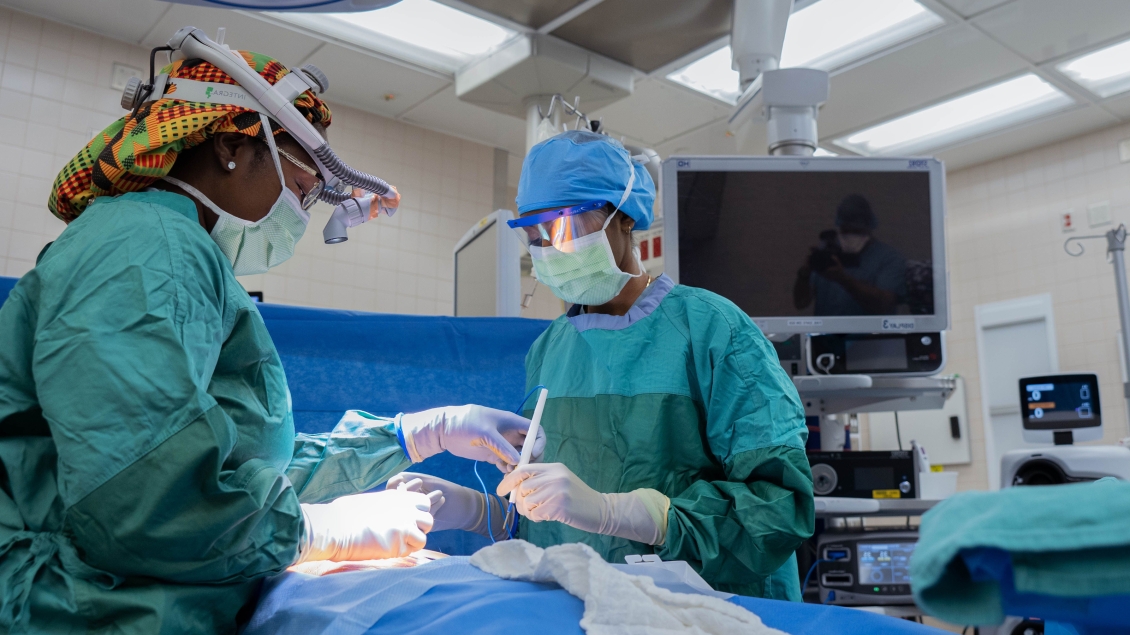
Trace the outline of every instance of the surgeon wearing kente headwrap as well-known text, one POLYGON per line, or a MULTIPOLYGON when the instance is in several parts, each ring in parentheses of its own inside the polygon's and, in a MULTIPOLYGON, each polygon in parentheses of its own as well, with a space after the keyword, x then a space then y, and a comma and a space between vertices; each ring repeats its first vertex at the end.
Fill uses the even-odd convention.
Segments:
MULTIPOLYGON (((527 386, 545 385, 549 392, 541 424, 548 437, 543 462, 519 467, 504 478, 497 491, 500 496, 516 490, 521 537, 542 547, 572 542, 585 542, 610 562, 622 562, 625 555, 657 553, 664 560, 687 560, 714 588, 739 594, 800 601, 801 593, 794 551, 815 530, 811 473, 804 449, 807 433, 800 399, 766 337, 735 304, 709 291, 676 284, 664 274, 654 279, 642 267, 630 233, 648 228, 653 220, 654 185, 647 171, 619 143, 605 136, 574 130, 535 145, 524 161, 518 192, 519 218, 510 223, 530 252, 537 279, 573 306, 538 338, 526 357, 527 386)), ((436 523, 498 535, 503 528, 482 523, 484 502, 497 512, 500 504, 465 492, 463 523, 446 506, 437 512, 436 523)), ((454 486, 423 476, 423 491, 441 489, 449 500, 456 498, 454 486)))
MULTIPOLYGON (((362 494, 403 469, 443 450, 510 470, 517 462, 529 421, 520 416, 477 406, 447 407, 385 419, 350 410, 329 434, 295 434, 287 379, 264 322, 235 276, 265 271, 291 256, 326 176, 309 151, 273 119, 260 111, 224 103, 178 99, 177 92, 203 81, 217 94, 236 81, 210 62, 179 60, 163 71, 176 81, 94 138, 57 177, 47 207, 69 225, 16 285, 0 313, 0 633, 235 633, 241 616, 249 616, 260 579, 307 560, 357 560, 401 556, 423 547, 443 495, 421 492, 417 481, 392 490, 362 494)), ((291 103, 319 131, 330 125, 331 111, 315 94, 305 89, 291 103)), ((276 87, 290 71, 274 60, 255 53, 235 52, 250 68, 276 87)), ((394 208, 400 195, 390 189, 381 203, 394 208)))

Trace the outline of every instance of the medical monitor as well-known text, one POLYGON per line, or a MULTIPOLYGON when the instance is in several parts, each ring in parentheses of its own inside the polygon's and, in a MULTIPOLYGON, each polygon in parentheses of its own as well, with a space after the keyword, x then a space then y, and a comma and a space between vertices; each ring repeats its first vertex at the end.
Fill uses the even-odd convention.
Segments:
POLYGON ((663 163, 662 194, 668 247, 666 271, 676 282, 713 291, 733 301, 767 333, 839 333, 938 332, 948 327, 948 298, 944 230, 945 183, 943 163, 933 159, 838 157, 702 157, 672 157, 663 163))
POLYGON ((1077 441, 1097 440, 1102 438, 1102 420, 1097 374, 1058 374, 1024 378, 1019 379, 1021 421, 1024 441, 1031 443, 1054 443, 1058 445, 1067 445, 1077 441))
POLYGON ((460 317, 517 317, 520 310, 520 245, 505 226, 505 221, 514 217, 508 210, 497 210, 482 219, 466 232, 453 248, 454 278, 454 294, 453 303, 454 315, 460 317))

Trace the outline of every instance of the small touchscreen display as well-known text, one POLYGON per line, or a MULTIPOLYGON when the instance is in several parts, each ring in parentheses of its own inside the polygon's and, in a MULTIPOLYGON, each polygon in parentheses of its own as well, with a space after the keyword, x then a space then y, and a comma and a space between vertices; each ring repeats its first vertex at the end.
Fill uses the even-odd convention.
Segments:
POLYGON ((857 547, 859 572, 858 580, 860 585, 877 584, 910 584, 909 567, 909 562, 916 543, 912 542, 895 542, 893 543, 859 543, 857 547))
POLYGON ((1063 429, 1096 426, 1100 424, 1098 390, 1097 382, 1092 375, 1076 375, 1065 377, 1058 381, 1046 381, 1052 378, 1041 378, 1037 381, 1022 382, 1022 411, 1024 427, 1031 430, 1063 429))

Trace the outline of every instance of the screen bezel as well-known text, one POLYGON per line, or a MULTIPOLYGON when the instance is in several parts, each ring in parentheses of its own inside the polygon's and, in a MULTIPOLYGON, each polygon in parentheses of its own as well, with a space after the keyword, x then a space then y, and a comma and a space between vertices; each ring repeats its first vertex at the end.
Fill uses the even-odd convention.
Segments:
POLYGON ((929 172, 931 219, 931 241, 934 282, 934 315, 840 316, 796 316, 770 317, 750 315, 751 319, 766 333, 777 334, 814 333, 838 333, 843 334, 940 332, 949 328, 948 280, 945 234, 945 172, 943 163, 932 158, 808 157, 685 156, 673 156, 664 161, 661 178, 662 204, 667 245, 664 264, 665 273, 679 283, 678 197, 677 186, 679 172, 924 172, 929 172))

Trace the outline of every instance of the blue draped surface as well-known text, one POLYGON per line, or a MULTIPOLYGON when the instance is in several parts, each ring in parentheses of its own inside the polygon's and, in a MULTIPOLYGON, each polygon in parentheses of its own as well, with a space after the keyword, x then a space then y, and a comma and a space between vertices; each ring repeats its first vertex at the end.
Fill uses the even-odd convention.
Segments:
MULTIPOLYGON (((475 635, 537 631, 539 635, 583 635, 579 623, 584 611, 584 603, 556 585, 504 580, 476 569, 464 558, 449 558, 412 569, 349 572, 317 577, 300 574, 285 574, 267 582, 262 600, 244 635, 287 635, 312 632, 345 632, 372 635, 420 635, 436 633, 475 635)), ((942 632, 916 623, 854 609, 734 596, 731 601, 757 614, 765 624, 794 635, 928 635, 942 632)))
MULTIPOLYGON (((377 314, 263 304, 259 308, 279 352, 292 394, 296 429, 300 432, 322 432, 331 430, 346 409, 361 409, 384 417, 441 406, 473 403, 505 410, 516 410, 525 394, 524 358, 532 342, 549 326, 547 321, 512 318, 459 318, 377 314)), ((409 469, 432 474, 475 489, 481 488, 472 470, 473 462, 443 453, 409 469)), ((488 539, 461 530, 430 533, 427 547, 453 555, 468 555, 490 543, 488 539)), ((501 479, 499 471, 488 463, 480 463, 479 472, 491 492, 501 479)))

